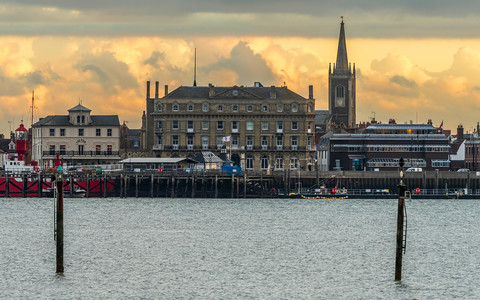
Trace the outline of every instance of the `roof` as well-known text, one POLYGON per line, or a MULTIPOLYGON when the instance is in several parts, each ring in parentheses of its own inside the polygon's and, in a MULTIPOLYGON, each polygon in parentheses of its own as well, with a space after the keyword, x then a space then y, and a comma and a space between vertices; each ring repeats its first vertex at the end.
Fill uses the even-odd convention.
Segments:
POLYGON ((382 129, 395 130, 402 130, 406 129, 421 130, 437 130, 437 128, 432 125, 426 124, 371 124, 365 129, 368 130, 382 129))
POLYGON ((171 163, 173 164, 178 163, 182 161, 189 160, 194 161, 190 158, 129 158, 121 161, 118 163, 125 164, 131 164, 152 163, 171 163))
POLYGON ((342 20, 340 30, 338 46, 336 63, 334 72, 337 73, 347 73, 348 71, 348 62, 346 44, 344 25, 343 18, 342 20))
POLYGON ((202 151, 201 153, 197 153, 193 158, 195 160, 200 163, 223 163, 224 161, 216 155, 213 153, 209 151, 202 151))
POLYGON ((85 107, 80 104, 78 104, 78 105, 68 110, 70 112, 75 112, 77 111, 84 112, 82 111, 91 112, 91 110, 85 107))
POLYGON ((327 124, 329 120, 331 117, 331 115, 328 110, 315 110, 315 124, 327 124))
MULTIPOLYGON (((221 94, 231 90, 239 90, 245 93, 242 95, 247 95, 252 98, 256 98, 260 100, 265 99, 270 99, 270 95, 271 87, 253 87, 233 86, 231 87, 214 87, 215 94, 214 99, 216 97, 220 99, 231 98, 234 100, 245 98, 246 96, 230 97, 226 94, 222 96, 221 94)), ((182 99, 186 98, 191 99, 212 99, 209 97, 210 87, 208 86, 181 86, 162 98, 165 99, 182 99)), ((288 99, 289 100, 306 100, 305 98, 290 90, 286 87, 275 87, 276 100, 288 99)))
MULTIPOLYGON (((49 126, 74 126, 69 122, 71 118, 67 115, 54 115, 52 116, 48 116, 42 119, 35 123, 32 127, 49 126)), ((118 115, 92 115, 91 117, 92 123, 79 125, 80 126, 120 126, 120 121, 119 123, 118 115)))

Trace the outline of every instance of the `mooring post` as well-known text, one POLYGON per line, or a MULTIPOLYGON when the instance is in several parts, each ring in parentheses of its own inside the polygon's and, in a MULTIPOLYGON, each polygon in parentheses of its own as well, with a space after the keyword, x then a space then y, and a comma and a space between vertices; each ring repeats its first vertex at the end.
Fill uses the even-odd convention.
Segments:
POLYGON ((195 198, 195 187, 196 189, 195 180, 195 175, 192 175, 192 186, 191 197, 194 198, 195 198))
POLYGON ((136 174, 135 177, 135 197, 137 198, 139 197, 138 192, 138 185, 139 183, 138 178, 138 174, 136 174))
POLYGON ((154 175, 152 172, 151 177, 150 192, 150 197, 153 198, 154 196, 154 175))
POLYGON ((42 196, 42 188, 43 186, 42 181, 42 177, 40 172, 38 172, 37 177, 38 175, 38 180, 37 189, 38 197, 41 198, 42 196))
POLYGON ((234 198, 234 175, 232 171, 231 180, 231 198, 234 198))
MULTIPOLYGON (((58 172, 57 176, 57 180, 56 184, 57 190, 57 207, 56 220, 57 224, 56 227, 57 231, 56 248, 56 273, 64 273, 63 256, 64 237, 63 226, 63 192, 64 190, 62 174, 58 172)), ((59 172, 63 172, 61 169, 59 172)))
POLYGON ((218 198, 218 176, 216 173, 215 178, 215 198, 218 198))
POLYGON ((239 180, 240 182, 239 177, 239 176, 237 173, 236 180, 236 198, 239 198, 239 180))
POLYGON ((9 198, 9 193, 10 179, 7 172, 6 174, 5 172, 5 197, 9 198))
POLYGON ((398 208, 397 215, 397 225, 396 248, 396 252, 395 275, 395 281, 401 281, 402 273, 402 262, 404 239, 403 241, 404 235, 404 223, 405 201, 405 193, 407 188, 403 181, 403 167, 404 163, 403 158, 400 158, 399 164, 401 169, 400 174, 400 182, 398 186, 399 188, 398 208))
POLYGON ((89 198, 90 194, 90 175, 87 174, 86 187, 86 197, 89 198))
POLYGON ((27 182, 28 184, 26 174, 22 174, 22 197, 25 198, 27 197, 27 191, 28 187, 27 182))
POLYGON ((169 197, 174 198, 175 198, 175 176, 173 175, 172 179, 171 192, 171 196, 169 197))
POLYGON ((246 199, 247 185, 247 176, 245 172, 244 171, 243 182, 243 195, 244 199, 246 199))

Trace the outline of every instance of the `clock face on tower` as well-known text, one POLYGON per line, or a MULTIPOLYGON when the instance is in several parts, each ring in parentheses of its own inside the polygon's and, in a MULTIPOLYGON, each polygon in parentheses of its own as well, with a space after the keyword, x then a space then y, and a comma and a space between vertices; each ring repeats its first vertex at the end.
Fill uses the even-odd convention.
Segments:
POLYGON ((338 107, 344 107, 345 105, 344 98, 337 98, 335 102, 335 106, 338 107))

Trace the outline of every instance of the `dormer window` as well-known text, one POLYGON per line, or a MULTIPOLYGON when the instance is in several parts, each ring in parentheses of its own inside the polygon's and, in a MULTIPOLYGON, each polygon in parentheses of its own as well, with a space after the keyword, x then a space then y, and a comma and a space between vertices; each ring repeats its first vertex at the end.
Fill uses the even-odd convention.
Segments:
POLYGON ((190 104, 188 106, 188 111, 191 111, 189 112, 193 111, 193 106, 194 105, 190 104))
POLYGON ((179 109, 178 105, 176 104, 174 105, 173 106, 173 111, 177 112, 179 109))
POLYGON ((158 104, 157 106, 157 110, 161 112, 162 110, 162 104, 158 104))
POLYGON ((223 106, 221 105, 219 106, 218 107, 218 112, 222 112, 223 110, 223 106))
POLYGON ((292 112, 298 112, 298 105, 297 104, 293 104, 292 107, 292 112))
POLYGON ((234 111, 232 112, 237 112, 238 110, 238 106, 237 105, 233 105, 232 110, 234 111))
POLYGON ((85 116, 81 116, 81 120, 82 122, 80 123, 85 124, 85 116))
POLYGON ((77 124, 80 124, 80 116, 77 116, 77 124))

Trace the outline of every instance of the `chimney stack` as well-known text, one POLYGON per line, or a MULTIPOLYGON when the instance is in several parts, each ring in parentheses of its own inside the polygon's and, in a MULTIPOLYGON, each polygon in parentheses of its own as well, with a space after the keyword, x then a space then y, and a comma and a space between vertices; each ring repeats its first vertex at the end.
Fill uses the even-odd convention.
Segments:
POLYGON ((313 99, 313 85, 309 85, 309 99, 313 99))
POLYGON ((214 96, 215 94, 215 89, 214 84, 213 86, 210 82, 209 85, 209 96, 210 98, 214 96))
POLYGON ((168 94, 168 85, 165 85, 165 96, 169 95, 168 94))
POLYGON ((464 132, 463 125, 458 125, 457 130, 457 139, 464 139, 464 132))
POLYGON ((158 99, 159 93, 159 83, 157 80, 155 83, 155 98, 158 99))
POLYGON ((270 99, 276 99, 276 95, 275 86, 271 86, 270 93, 270 99))
POLYGON ((147 88, 146 93, 146 98, 149 99, 150 99, 150 81, 147 81, 146 84, 146 90, 147 88))

